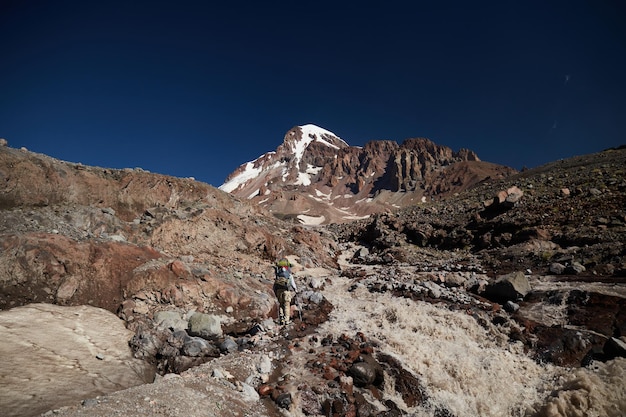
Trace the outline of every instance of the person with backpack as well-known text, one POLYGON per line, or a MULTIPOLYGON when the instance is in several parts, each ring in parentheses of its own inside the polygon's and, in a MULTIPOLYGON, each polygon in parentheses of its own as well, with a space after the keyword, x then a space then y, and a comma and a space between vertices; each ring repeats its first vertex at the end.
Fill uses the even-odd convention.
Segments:
POLYGON ((279 303, 279 323, 282 325, 286 325, 290 323, 290 305, 293 297, 292 290, 297 294, 297 289, 291 269, 293 265, 285 258, 281 258, 275 266, 275 279, 273 289, 279 303))

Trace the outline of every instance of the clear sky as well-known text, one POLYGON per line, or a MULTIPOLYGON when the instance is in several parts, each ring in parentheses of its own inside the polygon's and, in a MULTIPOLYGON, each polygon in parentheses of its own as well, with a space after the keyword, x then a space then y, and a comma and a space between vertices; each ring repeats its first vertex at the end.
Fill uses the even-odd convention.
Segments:
POLYGON ((7 138, 10 147, 21 147, 72 162, 111 168, 139 167, 153 172, 196 179, 218 186, 240 165, 278 147, 291 127, 312 123, 333 132, 351 145, 361 146, 370 140, 389 139, 399 142, 412 137, 425 137, 456 150, 470 148, 483 160, 521 168, 626 144, 626 5, 623 0, 374 1, 370 2, 314 1, 131 1, 0 0, 0 137, 7 138))

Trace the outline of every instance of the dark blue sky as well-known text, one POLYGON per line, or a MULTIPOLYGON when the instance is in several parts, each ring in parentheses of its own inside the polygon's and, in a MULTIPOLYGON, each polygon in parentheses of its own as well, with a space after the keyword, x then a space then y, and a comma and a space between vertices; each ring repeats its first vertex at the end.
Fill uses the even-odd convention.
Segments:
POLYGON ((67 161, 112 168, 139 167, 154 172, 197 179, 219 187, 227 175, 240 165, 276 148, 291 127, 311 123, 332 131, 353 146, 377 139, 403 140, 412 137, 427 137, 456 151, 463 147, 476 151, 481 159, 517 168, 532 167, 561 158, 595 152, 626 143, 626 7, 621 0, 558 1, 544 0, 360 2, 322 1, 263 2, 155 1, 0 1, 0 134, 13 147, 23 147, 67 161))

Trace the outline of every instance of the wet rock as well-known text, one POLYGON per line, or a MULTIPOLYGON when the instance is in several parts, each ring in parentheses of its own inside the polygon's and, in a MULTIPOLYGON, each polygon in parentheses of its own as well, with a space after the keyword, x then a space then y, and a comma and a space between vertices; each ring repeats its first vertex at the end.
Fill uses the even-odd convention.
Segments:
POLYGON ((349 368, 348 373, 353 379, 355 386, 362 387, 373 384, 376 376, 376 372, 372 366, 365 362, 356 362, 349 368))
POLYGON ((357 392, 354 393, 355 403, 356 410, 359 417, 373 417, 378 415, 378 411, 377 407, 367 401, 362 393, 357 392))
POLYGON ((391 356, 386 354, 379 355, 379 361, 386 366, 386 371, 395 381, 394 385, 396 391, 402 398, 405 404, 410 407, 415 407, 422 404, 426 400, 425 390, 417 377, 403 367, 399 361, 391 356))
POLYGON ((383 382, 384 376, 383 371, 379 363, 370 355, 363 355, 362 357, 363 361, 353 363, 351 367, 348 370, 348 375, 352 377, 354 385, 358 387, 364 387, 370 385, 379 385, 383 382))
POLYGON ((519 271, 498 277, 495 282, 489 284, 485 289, 483 296, 493 301, 500 302, 504 302, 509 300, 513 301, 524 298, 531 290, 530 284, 523 272, 519 271))
POLYGON ((515 303, 514 302, 509 300, 504 305, 504 310, 510 313, 513 313, 519 310, 520 307, 519 304, 515 303))
POLYGON ((626 357, 626 340, 621 340, 626 338, 618 339, 620 338, 610 337, 607 341, 603 349, 605 355, 607 359, 612 359, 616 357, 626 357))

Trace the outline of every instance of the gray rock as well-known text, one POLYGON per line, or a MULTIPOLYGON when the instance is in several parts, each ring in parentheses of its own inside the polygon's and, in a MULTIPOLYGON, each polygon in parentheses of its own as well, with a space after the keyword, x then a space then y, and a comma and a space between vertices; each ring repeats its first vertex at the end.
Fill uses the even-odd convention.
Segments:
POLYGON ((210 340, 214 339, 222 335, 221 323, 219 317, 202 313, 198 313, 196 312, 189 318, 188 331, 191 336, 198 336, 210 340))
POLYGON ((311 302, 315 304, 318 304, 322 302, 324 298, 321 292, 311 291, 307 291, 302 294, 303 298, 304 298, 311 302))
POLYGON ((317 277, 312 277, 311 279, 310 277, 309 286, 313 289, 321 289, 324 285, 325 280, 323 278, 317 277))
POLYGON ((158 337, 157 333, 148 329, 137 331, 137 333, 130 339, 130 345, 133 349, 137 358, 142 359, 147 359, 154 358, 160 350, 163 343, 161 339, 158 337))
POLYGON ((219 348, 222 353, 233 353, 238 351, 238 344, 232 338, 228 337, 223 342, 219 344, 219 348))
POLYGON ((182 349, 184 354, 188 356, 195 357, 202 356, 209 351, 210 347, 208 341, 200 337, 189 337, 185 342, 182 349))
POLYGON ((188 327, 188 322, 183 318, 181 313, 176 311, 161 311, 156 313, 155 313, 153 321, 154 321, 156 327, 160 329, 172 329, 173 331, 182 330, 186 330, 188 327))
POLYGON ((268 374, 271 372, 272 368, 272 362, 268 355, 262 355, 257 365, 257 369, 259 373, 264 374, 268 374))
POLYGON ((283 393, 279 395, 278 396, 275 401, 276 403, 280 408, 287 409, 289 408, 292 402, 292 398, 291 394, 287 392, 288 393, 283 393))
POLYGON ((421 284, 421 285, 427 289, 430 297, 435 299, 439 299, 442 295, 442 291, 441 287, 437 284, 431 281, 426 281, 421 284))
POLYGON ((169 345, 175 348, 180 349, 182 348, 185 342, 189 337, 186 331, 184 330, 179 330, 172 332, 172 334, 168 337, 167 341, 169 345))
POLYGON ((573 262, 572 264, 567 266, 565 269, 565 273, 570 274, 576 275, 586 271, 586 269, 581 263, 577 262, 573 262))
POLYGON ((512 301, 508 300, 504 305, 504 310, 510 313, 511 313, 515 312, 519 310, 520 306, 512 301))
POLYGON ((357 362, 352 365, 348 370, 348 374, 353 378, 354 385, 358 387, 364 387, 373 384, 376 378, 376 371, 372 365, 366 362, 357 362))
POLYGON ((523 299, 531 290, 530 284, 527 277, 520 271, 519 271, 498 277, 496 281, 486 286, 483 296, 493 301, 500 302, 511 300, 513 301, 521 298, 523 299))
POLYGON ((550 264, 549 269, 550 273, 558 275, 563 274, 566 268, 565 265, 564 265, 560 263, 554 262, 550 264))
POLYGON ((260 397, 256 390, 250 385, 244 382, 245 383, 241 383, 242 392, 244 397, 244 401, 254 402, 260 400, 260 397))

